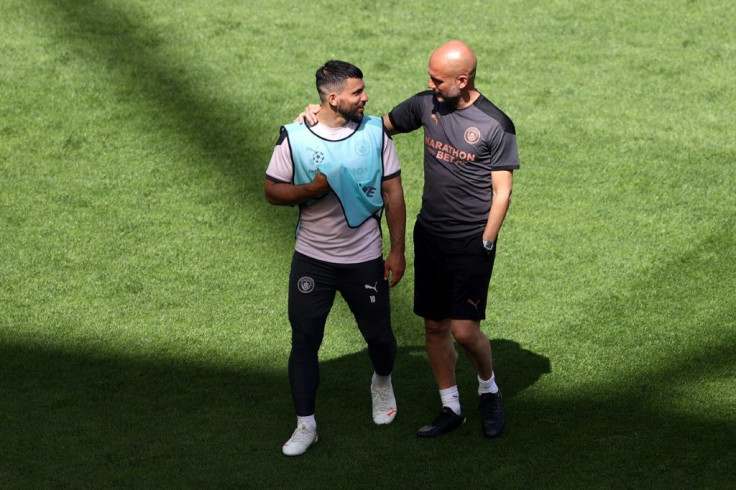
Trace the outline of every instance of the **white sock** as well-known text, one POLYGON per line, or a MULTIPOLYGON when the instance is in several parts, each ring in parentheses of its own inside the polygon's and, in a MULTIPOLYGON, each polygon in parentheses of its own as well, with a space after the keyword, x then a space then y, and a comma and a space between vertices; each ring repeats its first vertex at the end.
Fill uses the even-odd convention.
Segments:
POLYGON ((455 386, 448 388, 439 390, 440 395, 443 407, 448 407, 454 412, 459 415, 461 414, 461 408, 459 400, 459 392, 457 386, 455 386))
POLYGON ((308 425, 312 430, 316 430, 317 425, 316 422, 315 416, 313 413, 312 415, 306 416, 297 416, 297 426, 301 425, 303 423, 308 425))
POLYGON ((371 386, 378 387, 386 387, 391 386, 391 374, 386 376, 382 376, 378 375, 374 372, 372 377, 371 386))
POLYGON ((492 371, 492 377, 488 380, 482 380, 480 376, 478 376, 478 383, 479 381, 478 390, 478 394, 481 395, 485 393, 498 393, 499 389, 495 381, 495 375, 492 371))

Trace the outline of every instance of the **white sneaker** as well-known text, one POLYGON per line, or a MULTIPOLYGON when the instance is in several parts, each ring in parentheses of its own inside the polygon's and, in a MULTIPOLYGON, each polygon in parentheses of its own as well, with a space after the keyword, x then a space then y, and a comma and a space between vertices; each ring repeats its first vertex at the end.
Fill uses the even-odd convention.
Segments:
POLYGON ((312 429, 309 425, 302 423, 296 429, 289 440, 284 444, 282 449, 284 454, 288 456, 294 456, 303 454, 312 444, 317 442, 318 438, 316 429, 312 429))
POLYGON ((396 402, 393 390, 391 385, 384 387, 375 387, 371 384, 372 406, 372 412, 374 423, 381 425, 391 423, 397 414, 396 402))

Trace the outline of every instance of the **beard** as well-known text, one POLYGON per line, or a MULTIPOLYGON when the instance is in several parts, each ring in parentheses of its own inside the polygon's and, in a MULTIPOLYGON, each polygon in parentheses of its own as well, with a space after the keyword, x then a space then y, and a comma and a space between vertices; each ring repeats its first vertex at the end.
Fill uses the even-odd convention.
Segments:
POLYGON ((438 100, 452 106, 456 106, 460 100, 462 95, 462 91, 453 85, 447 93, 442 93, 436 90, 435 91, 435 95, 438 100))
POLYGON ((359 110, 362 108, 356 107, 351 109, 346 107, 339 103, 336 109, 339 114, 349 121, 358 123, 362 121, 363 115, 363 111, 359 110))

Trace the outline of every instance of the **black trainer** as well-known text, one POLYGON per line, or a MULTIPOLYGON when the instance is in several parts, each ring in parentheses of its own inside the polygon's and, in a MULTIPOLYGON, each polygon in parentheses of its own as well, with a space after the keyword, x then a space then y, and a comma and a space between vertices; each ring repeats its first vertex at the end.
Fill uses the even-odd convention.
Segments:
POLYGON ((431 424, 421 427, 417 432, 417 436, 422 437, 434 437, 448 432, 462 425, 467 420, 463 414, 458 415, 451 409, 447 407, 443 407, 440 414, 431 424))
POLYGON ((495 437, 499 435, 505 423, 505 419, 502 404, 500 391, 497 393, 486 393, 481 395, 479 407, 481 416, 482 430, 485 436, 490 437, 495 437))

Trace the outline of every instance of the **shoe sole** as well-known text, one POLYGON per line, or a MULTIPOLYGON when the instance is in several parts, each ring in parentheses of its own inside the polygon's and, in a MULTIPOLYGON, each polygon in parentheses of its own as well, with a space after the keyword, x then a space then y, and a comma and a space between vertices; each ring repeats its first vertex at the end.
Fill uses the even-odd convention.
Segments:
POLYGON ((502 428, 497 431, 497 432, 490 434, 482 430, 483 434, 486 438, 496 438, 500 436, 502 432, 503 428, 502 426, 502 428))
POLYGON ((418 437, 427 438, 435 437, 449 433, 455 430, 465 424, 468 418, 464 418, 462 422, 455 427, 445 431, 432 433, 432 431, 430 430, 424 432, 418 431, 417 434, 418 437))
POLYGON ((318 442, 318 437, 315 437, 315 440, 301 452, 297 453, 288 453, 282 448, 282 453, 286 456, 292 457, 294 456, 298 456, 306 453, 308 449, 318 442))
POLYGON ((386 425, 392 423, 395 418, 397 414, 397 410, 393 410, 384 416, 380 416, 380 418, 374 417, 373 420, 376 425, 386 425))

